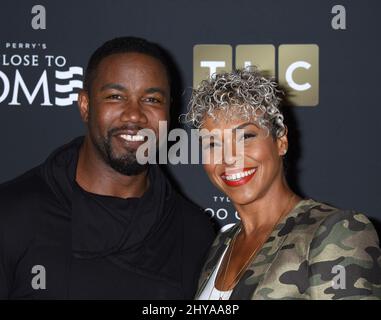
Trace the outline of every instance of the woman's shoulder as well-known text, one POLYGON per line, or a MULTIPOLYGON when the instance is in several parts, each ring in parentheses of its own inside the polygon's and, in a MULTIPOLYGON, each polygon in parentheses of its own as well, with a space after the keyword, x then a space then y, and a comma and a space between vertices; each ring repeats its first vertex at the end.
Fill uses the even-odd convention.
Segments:
POLYGON ((300 222, 310 220, 314 227, 310 234, 309 253, 309 258, 322 258, 327 259, 326 254, 336 256, 339 252, 343 256, 350 256, 362 252, 372 255, 372 251, 379 252, 379 241, 376 230, 371 222, 365 214, 352 210, 347 210, 334 207, 321 202, 311 200, 308 207, 298 217, 300 222))
MULTIPOLYGON (((323 229, 325 230, 324 234, 328 234, 331 231, 339 226, 349 232, 354 232, 365 231, 369 229, 374 229, 372 224, 365 214, 353 210, 343 209, 321 202, 311 199, 306 200, 303 199, 296 210, 295 225, 304 225, 308 224, 314 227, 314 229, 323 229)), ((309 230, 310 233, 313 230, 309 230)))
POLYGON ((375 229, 372 223, 364 214, 351 210, 346 210, 330 207, 332 209, 322 217, 309 245, 307 256, 308 263, 310 267, 311 276, 310 280, 311 286, 311 294, 314 298, 321 299, 326 299, 330 297, 333 299, 366 299, 381 298, 379 288, 379 280, 381 275, 380 266, 381 251, 379 245, 379 240, 375 229), (340 284, 339 289, 331 285, 332 279, 340 279, 340 284))
POLYGON ((365 249, 369 247, 379 248, 379 242, 377 233, 373 225, 366 215, 352 210, 341 209, 328 204, 310 199, 301 201, 280 228, 279 234, 288 236, 286 242, 304 244, 305 251, 311 258, 322 255, 326 255, 327 252, 336 253, 340 252, 345 255, 361 248, 365 249))

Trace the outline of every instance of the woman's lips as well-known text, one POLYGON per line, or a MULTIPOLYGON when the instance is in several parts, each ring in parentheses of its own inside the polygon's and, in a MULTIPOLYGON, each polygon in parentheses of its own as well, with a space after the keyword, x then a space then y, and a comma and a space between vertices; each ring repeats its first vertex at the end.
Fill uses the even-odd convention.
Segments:
POLYGON ((227 174, 225 171, 221 176, 222 180, 229 186, 238 186, 246 184, 254 175, 256 172, 257 168, 245 168, 241 171, 233 174, 227 174))

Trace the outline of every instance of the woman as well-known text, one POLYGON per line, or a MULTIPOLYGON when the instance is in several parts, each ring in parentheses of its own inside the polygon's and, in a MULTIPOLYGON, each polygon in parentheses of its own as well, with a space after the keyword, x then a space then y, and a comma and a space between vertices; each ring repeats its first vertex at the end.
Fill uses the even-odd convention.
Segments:
POLYGON ((230 198, 240 216, 240 222, 228 230, 218 235, 211 249, 200 279, 196 299, 381 299, 380 249, 377 235, 370 221, 363 214, 338 209, 310 199, 303 199, 291 190, 285 178, 283 160, 288 148, 287 128, 280 107, 282 93, 275 82, 266 78, 255 68, 247 68, 229 73, 219 74, 207 81, 203 81, 199 87, 193 91, 190 110, 186 116, 187 121, 201 129, 204 153, 204 167, 212 183, 230 198), (222 134, 204 134, 213 130, 222 134), (225 152, 229 146, 232 152, 225 152))

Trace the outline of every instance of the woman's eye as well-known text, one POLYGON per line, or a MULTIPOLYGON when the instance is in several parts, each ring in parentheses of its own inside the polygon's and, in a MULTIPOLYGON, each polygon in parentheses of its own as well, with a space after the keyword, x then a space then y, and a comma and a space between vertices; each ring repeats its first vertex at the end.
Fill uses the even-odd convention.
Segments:
POLYGON ((214 148, 214 143, 208 143, 210 144, 206 143, 202 143, 202 146, 204 150, 205 150, 209 149, 214 148))
POLYGON ((243 134, 242 138, 245 140, 252 139, 250 138, 255 138, 256 136, 256 134, 252 133, 247 133, 243 134))
POLYGON ((203 143, 203 148, 206 149, 210 149, 217 148, 221 145, 220 144, 215 142, 211 142, 209 143, 203 143))

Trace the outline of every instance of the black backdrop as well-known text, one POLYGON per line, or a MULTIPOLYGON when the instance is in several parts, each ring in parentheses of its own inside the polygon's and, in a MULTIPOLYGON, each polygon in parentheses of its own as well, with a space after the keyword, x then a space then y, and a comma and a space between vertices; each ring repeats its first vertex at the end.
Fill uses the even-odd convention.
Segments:
MULTIPOLYGON (((292 119, 299 136, 291 141, 292 159, 291 184, 305 196, 341 207, 358 210, 377 220, 381 220, 380 182, 381 172, 379 133, 381 120, 379 75, 381 67, 379 34, 381 25, 379 17, 381 6, 378 1, 355 1, 289 0, 285 1, 227 0, 205 1, 155 0, 116 0, 112 1, 92 0, 40 1, 2 0, 0 6, 0 119, 1 153, 0 182, 13 178, 44 160, 51 151, 84 131, 75 102, 59 106, 60 98, 69 98, 83 77, 74 70, 70 75, 70 67, 85 67, 90 54, 103 42, 116 36, 131 35, 143 37, 160 44, 171 52, 179 68, 184 89, 181 103, 176 106, 180 112, 185 110, 193 80, 193 46, 201 44, 228 44, 234 49, 239 44, 272 44, 277 49, 282 44, 316 44, 319 48, 319 101, 316 107, 291 107, 292 119), (332 6, 342 4, 346 10, 346 30, 332 29, 332 6), (36 14, 31 12, 34 5, 42 5, 46 10, 46 28, 34 30, 31 23, 36 14), (48 86, 44 92, 43 84, 34 97, 27 98, 20 83, 20 76, 31 94, 41 76, 48 86), (36 55, 34 66, 20 60, 12 55, 18 55, 23 59, 36 55), (59 88, 73 80, 70 87, 59 88)), ((221 226, 235 221, 235 211, 231 205, 209 182, 200 165, 176 165, 169 168, 178 184, 186 195, 216 218, 221 226)))

